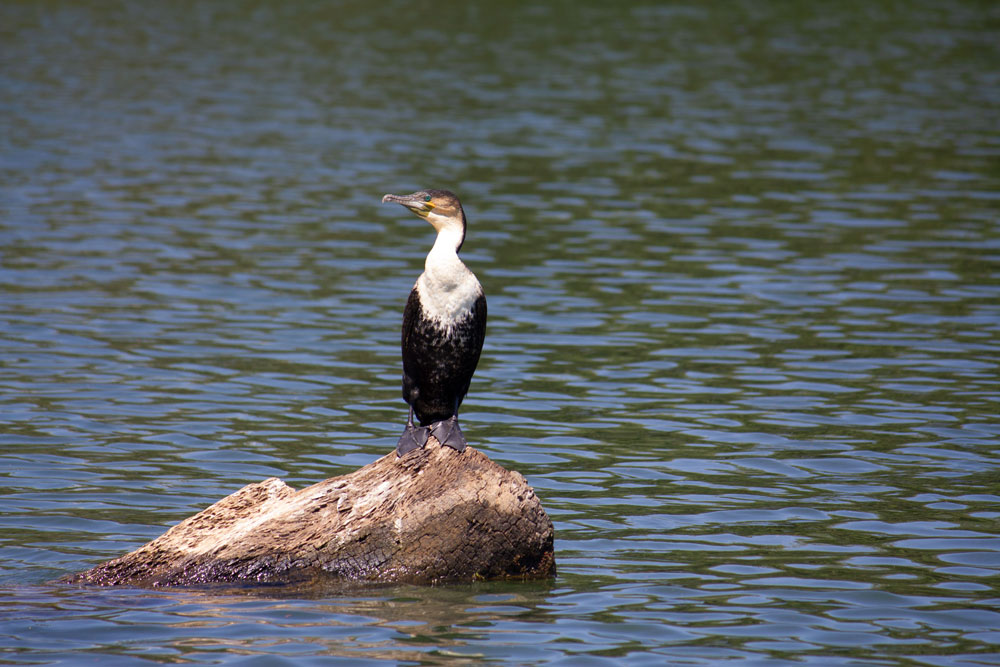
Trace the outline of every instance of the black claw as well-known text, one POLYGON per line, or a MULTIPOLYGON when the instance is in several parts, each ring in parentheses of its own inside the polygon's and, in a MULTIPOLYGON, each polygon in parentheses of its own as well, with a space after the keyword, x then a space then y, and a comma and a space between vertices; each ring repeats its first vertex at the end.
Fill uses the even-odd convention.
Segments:
POLYGON ((425 446, 430 434, 430 429, 427 427, 416 427, 411 424, 408 424, 398 442, 396 448, 397 456, 401 456, 415 449, 419 449, 425 446))
POLYGON ((461 430, 456 416, 449 417, 449 419, 437 422, 430 426, 430 432, 442 445, 450 447, 459 452, 463 452, 468 444, 461 430))

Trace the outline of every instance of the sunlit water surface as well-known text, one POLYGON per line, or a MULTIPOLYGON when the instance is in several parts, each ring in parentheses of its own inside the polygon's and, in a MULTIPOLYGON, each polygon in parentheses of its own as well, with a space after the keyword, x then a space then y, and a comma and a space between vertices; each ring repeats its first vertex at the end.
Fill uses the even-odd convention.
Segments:
POLYGON ((437 662, 582 665, 853 664, 979 665, 1000 662, 1000 372, 1000 11, 990 3, 882 3, 681 5, 593 3, 431 5, 391 3, 290 4, 134 3, 118 6, 39 2, 3 4, 0 15, 0 662, 17 664, 248 663, 270 656, 303 666, 339 657, 352 664, 437 662), (403 303, 434 237, 430 227, 379 197, 422 187, 449 187, 462 195, 471 224, 463 256, 486 286, 491 316, 486 348, 462 417, 471 444, 528 477, 555 523, 559 575, 554 581, 366 590, 135 591, 76 588, 50 582, 128 551, 247 483, 275 475, 298 487, 352 470, 391 450, 406 417, 399 393, 398 331, 403 303))

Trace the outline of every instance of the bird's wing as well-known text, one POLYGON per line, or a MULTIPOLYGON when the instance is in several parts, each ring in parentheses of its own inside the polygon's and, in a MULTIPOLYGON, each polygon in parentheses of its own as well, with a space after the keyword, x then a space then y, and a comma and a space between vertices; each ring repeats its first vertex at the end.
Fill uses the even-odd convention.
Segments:
POLYGON ((415 359, 411 361, 410 356, 406 352, 411 337, 415 335, 415 329, 419 316, 420 310, 419 295, 415 288, 411 291, 404 310, 403 321, 401 333, 401 346, 403 366, 402 383, 402 394, 405 401, 412 406, 416 399, 417 389, 414 377, 419 369, 411 367, 413 363, 419 364, 419 360, 415 359))
MULTIPOLYGON (((474 314, 474 318, 477 323, 476 338, 476 348, 480 353, 484 342, 486 332, 487 312, 487 302, 484 294, 481 293, 473 305, 474 314)), ((478 363, 478 351, 476 357, 478 363)))
POLYGON ((415 286, 411 291, 404 309, 401 336, 401 347, 405 350, 408 340, 412 336, 420 311, 419 295, 415 286))

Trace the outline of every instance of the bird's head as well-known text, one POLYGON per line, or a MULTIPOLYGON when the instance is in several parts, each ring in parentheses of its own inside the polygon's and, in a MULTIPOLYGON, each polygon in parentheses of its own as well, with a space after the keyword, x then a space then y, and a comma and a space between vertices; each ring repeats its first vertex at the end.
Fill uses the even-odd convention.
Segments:
POLYGON ((392 202, 400 204, 415 214, 427 220, 439 233, 444 232, 459 234, 464 239, 466 224, 463 208, 457 196, 446 190, 431 189, 418 191, 407 195, 401 195, 385 194, 382 199, 383 203, 392 202))

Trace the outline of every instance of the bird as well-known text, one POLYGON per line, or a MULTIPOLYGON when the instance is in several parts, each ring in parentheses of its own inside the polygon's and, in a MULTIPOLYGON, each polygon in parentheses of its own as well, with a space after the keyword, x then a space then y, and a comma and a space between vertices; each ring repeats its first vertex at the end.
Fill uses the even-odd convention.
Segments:
POLYGON ((431 434, 441 444, 462 453, 468 444, 458 422, 458 410, 467 393, 481 354, 486 332, 487 304, 483 289, 476 276, 457 256, 466 237, 467 221, 459 198, 449 190, 427 189, 407 195, 384 194, 382 203, 398 203, 428 222, 437 232, 435 243, 426 258, 424 269, 411 290, 404 310, 401 337, 402 363, 402 396, 409 406, 407 424, 396 446, 397 457, 424 447, 431 434), (420 425, 414 425, 414 413, 420 425))

